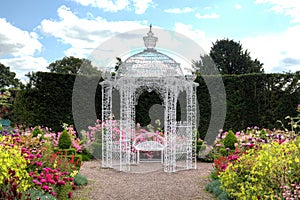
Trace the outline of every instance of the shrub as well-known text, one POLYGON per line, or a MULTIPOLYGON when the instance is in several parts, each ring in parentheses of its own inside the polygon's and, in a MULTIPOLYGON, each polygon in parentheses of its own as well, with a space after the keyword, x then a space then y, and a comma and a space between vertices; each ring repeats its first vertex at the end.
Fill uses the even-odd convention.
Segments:
POLYGON ((35 137, 37 137, 39 135, 43 136, 44 133, 42 132, 38 126, 36 126, 32 132, 32 136, 35 137))
POLYGON ((75 185, 80 186, 87 185, 88 181, 86 177, 80 174, 78 174, 74 177, 74 181, 75 185))
POLYGON ((70 183, 68 183, 62 186, 60 186, 56 188, 57 194, 58 199, 61 200, 69 200, 71 198, 72 194, 72 187, 70 183))
POLYGON ((61 134, 59 138, 58 145, 59 148, 62 149, 69 149, 72 143, 70 136, 67 130, 65 128, 61 134))
POLYGON ((199 161, 204 162, 213 163, 214 161, 214 151, 212 146, 204 145, 202 145, 198 154, 198 157, 199 161))
POLYGON ((76 149, 72 148, 65 149, 55 148, 54 147, 54 151, 53 149, 54 153, 55 153, 67 155, 75 155, 76 153, 76 149))
MULTIPOLYGON (((12 177, 10 179, 6 178, 4 178, 4 182, 2 184, 0 188, 0 195, 1 199, 21 199, 22 195, 22 192, 18 191, 18 181, 17 183, 18 178, 13 170, 9 170, 8 174, 12 177)), ((27 199, 28 200, 30 200, 29 196, 27 199)))
POLYGON ((14 146, 14 141, 12 137, 10 136, 0 136, 0 186, 1 188, 6 177, 9 181, 13 180, 13 182, 17 184, 18 188, 17 190, 20 191, 24 191, 30 187, 31 186, 30 181, 29 183, 30 178, 27 171, 26 172, 27 163, 26 159, 22 156, 20 148, 15 145, 14 146))
POLYGON ((35 199, 44 200, 57 200, 57 198, 52 195, 48 193, 45 193, 41 190, 37 190, 32 188, 28 190, 27 193, 31 200, 37 200, 35 199))
POLYGON ((88 161, 92 159, 93 157, 93 156, 85 147, 82 151, 81 155, 82 157, 82 161, 88 161))
POLYGON ((216 179, 207 184, 205 188, 206 190, 207 191, 214 194, 217 198, 219 200, 229 200, 232 198, 229 198, 225 190, 222 189, 221 186, 219 179, 216 179))
POLYGON ((283 198, 283 187, 292 187, 292 184, 300 182, 300 144, 294 141, 290 141, 285 143, 279 144, 279 142, 274 142, 270 144, 264 144, 260 150, 251 149, 246 152, 248 153, 238 158, 238 162, 230 163, 229 164, 225 171, 220 173, 220 181, 223 187, 229 195, 231 197, 239 199, 275 199, 275 197, 283 198))
POLYGON ((231 129, 226 136, 223 141, 223 143, 226 149, 227 148, 228 148, 232 150, 235 149, 235 143, 238 143, 238 141, 235 135, 231 129))
POLYGON ((200 139, 200 137, 197 141, 196 148, 197 153, 199 153, 199 151, 200 151, 203 144, 203 140, 200 139))
POLYGON ((79 170, 82 164, 82 156, 77 154, 78 155, 74 155, 75 154, 71 155, 68 155, 67 157, 69 161, 70 164, 75 166, 77 171, 78 170, 79 170))

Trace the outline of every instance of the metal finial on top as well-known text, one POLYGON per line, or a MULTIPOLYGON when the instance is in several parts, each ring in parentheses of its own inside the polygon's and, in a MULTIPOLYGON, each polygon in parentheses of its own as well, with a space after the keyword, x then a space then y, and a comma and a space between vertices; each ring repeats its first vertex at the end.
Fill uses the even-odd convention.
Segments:
POLYGON ((158 39, 157 37, 153 36, 154 34, 152 32, 152 24, 150 24, 150 29, 148 33, 146 34, 148 35, 143 37, 143 38, 145 46, 147 49, 145 50, 155 51, 154 49, 156 45, 156 43, 158 39))

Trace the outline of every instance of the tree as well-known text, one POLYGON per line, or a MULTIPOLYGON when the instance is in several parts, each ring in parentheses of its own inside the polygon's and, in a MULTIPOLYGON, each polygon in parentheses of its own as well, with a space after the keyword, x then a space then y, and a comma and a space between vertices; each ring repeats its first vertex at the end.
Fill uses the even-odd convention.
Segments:
POLYGON ((33 88, 31 87, 36 86, 36 84, 38 77, 36 74, 36 72, 29 72, 26 74, 24 75, 29 78, 29 80, 26 86, 28 88, 33 88))
POLYGON ((192 62, 192 66, 195 71, 195 72, 198 76, 199 74, 204 75, 215 75, 217 71, 215 64, 211 57, 209 55, 205 54, 200 56, 200 60, 193 60, 192 62))
POLYGON ((8 67, 0 63, 0 88, 11 87, 20 87, 22 84, 19 79, 16 78, 16 73, 10 71, 10 67, 8 67))
POLYGON ((46 68, 50 70, 50 72, 60 73, 67 74, 73 74, 92 75, 100 75, 100 71, 95 67, 92 65, 90 60, 86 59, 83 58, 83 59, 72 57, 74 56, 69 56, 71 57, 64 57, 64 58, 60 60, 56 60, 56 61, 51 63, 51 64, 46 68))
POLYGON ((122 64, 122 61, 120 57, 116 57, 115 71, 116 73, 122 64))
POLYGON ((227 39, 223 39, 221 40, 217 40, 213 45, 210 51, 210 56, 214 62, 221 74, 237 74, 258 73, 262 73, 264 72, 262 63, 256 59, 254 60, 251 59, 250 54, 247 49, 244 51, 241 44, 232 40, 227 39))

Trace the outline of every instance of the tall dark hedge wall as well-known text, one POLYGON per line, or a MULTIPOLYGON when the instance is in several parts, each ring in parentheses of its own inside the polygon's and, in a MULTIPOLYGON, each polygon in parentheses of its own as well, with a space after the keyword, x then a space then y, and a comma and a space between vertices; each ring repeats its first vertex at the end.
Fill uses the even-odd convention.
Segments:
MULTIPOLYGON (((278 127, 280 125, 276 121, 288 115, 295 117, 297 104, 300 103, 300 86, 299 88, 300 75, 292 74, 251 74, 247 75, 226 75, 222 77, 225 86, 227 102, 227 115, 224 127, 216 127, 216 129, 222 128, 225 130, 231 129, 236 130, 240 130, 250 126, 256 126, 270 128, 278 127)), ((29 126, 41 125, 50 127, 55 130, 61 130, 62 123, 73 124, 72 105, 72 101, 73 87, 75 79, 74 75, 39 72, 37 83, 35 88, 27 89, 18 93, 14 104, 15 123, 22 123, 29 126)), ((99 85, 94 89, 89 83, 100 81, 98 77, 81 77, 83 84, 78 98, 73 99, 80 108, 75 114, 78 124, 78 116, 87 116, 79 119, 81 123, 77 126, 81 129, 88 124, 92 125, 97 117, 101 120, 101 86, 99 85), (87 111, 91 110, 91 106, 94 109, 97 116, 92 115, 88 115, 87 111), (95 96, 89 95, 89 90, 95 90, 95 96), (91 105, 91 98, 95 98, 95 105, 91 105)), ((210 119, 211 102, 209 92, 202 76, 198 76, 195 81, 199 83, 197 90, 197 95, 200 113, 199 130, 201 137, 205 136, 210 119)), ((137 108, 137 121, 146 124, 149 120, 148 111, 145 107, 150 108, 152 104, 159 103, 160 99, 157 95, 147 92, 141 96, 137 108)), ((208 79, 214 77, 205 77, 208 79)), ((218 98, 217 96, 212 98, 218 98)))
MULTIPOLYGON (((223 81, 225 86, 227 103, 227 111, 225 123, 223 129, 225 130, 232 129, 237 131, 253 126, 257 126, 267 128, 271 128, 280 127, 280 124, 275 121, 282 120, 287 116, 296 116, 297 114, 296 108, 298 103, 300 103, 300 75, 292 74, 248 74, 246 75, 226 75, 222 76, 223 81)), ((200 116, 199 130, 203 137, 206 133, 210 116, 210 111, 211 107, 210 96, 207 88, 202 77, 197 77, 196 82, 198 82, 199 86, 197 90, 197 96, 199 104, 200 116)), ((214 77, 205 77, 209 79, 214 77)))
MULTIPOLYGON (((32 88, 28 88, 18 93, 14 103, 14 124, 23 124, 26 126, 34 126, 39 125, 51 128, 55 131, 61 131, 63 123, 66 123, 70 125, 74 125, 74 113, 77 117, 78 126, 82 128, 84 124, 93 125, 98 117, 102 117, 100 116, 91 118, 87 117, 86 112, 88 105, 87 103, 89 99, 88 92, 92 84, 91 83, 99 82, 99 77, 89 77, 83 76, 79 77, 81 82, 80 94, 76 94, 77 99, 72 99, 73 91, 73 87, 76 76, 68 74, 59 74, 55 73, 37 72, 37 78, 36 87, 32 88), (72 100, 76 102, 77 109, 73 112, 72 107, 72 100)), ((95 108, 94 112, 98 114, 101 113, 101 86, 95 88, 95 108)))

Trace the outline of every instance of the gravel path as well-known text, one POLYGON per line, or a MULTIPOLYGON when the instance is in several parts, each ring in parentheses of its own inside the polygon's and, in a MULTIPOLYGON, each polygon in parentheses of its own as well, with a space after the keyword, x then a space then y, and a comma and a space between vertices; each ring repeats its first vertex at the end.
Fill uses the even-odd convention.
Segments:
MULTIPOLYGON (((209 181, 208 177, 209 173, 212 169, 212 163, 197 163, 197 170, 188 170, 175 173, 166 173, 161 169, 146 173, 127 173, 121 172, 111 169, 105 169, 100 167, 100 161, 87 161, 82 167, 80 173, 88 178, 89 182, 88 185, 75 190, 73 193, 74 199, 83 200, 128 200, 191 200, 198 199, 202 200, 215 199, 213 196, 204 190, 205 186, 209 181)), ((152 165, 158 165, 158 163, 144 163, 148 167, 152 165)))

